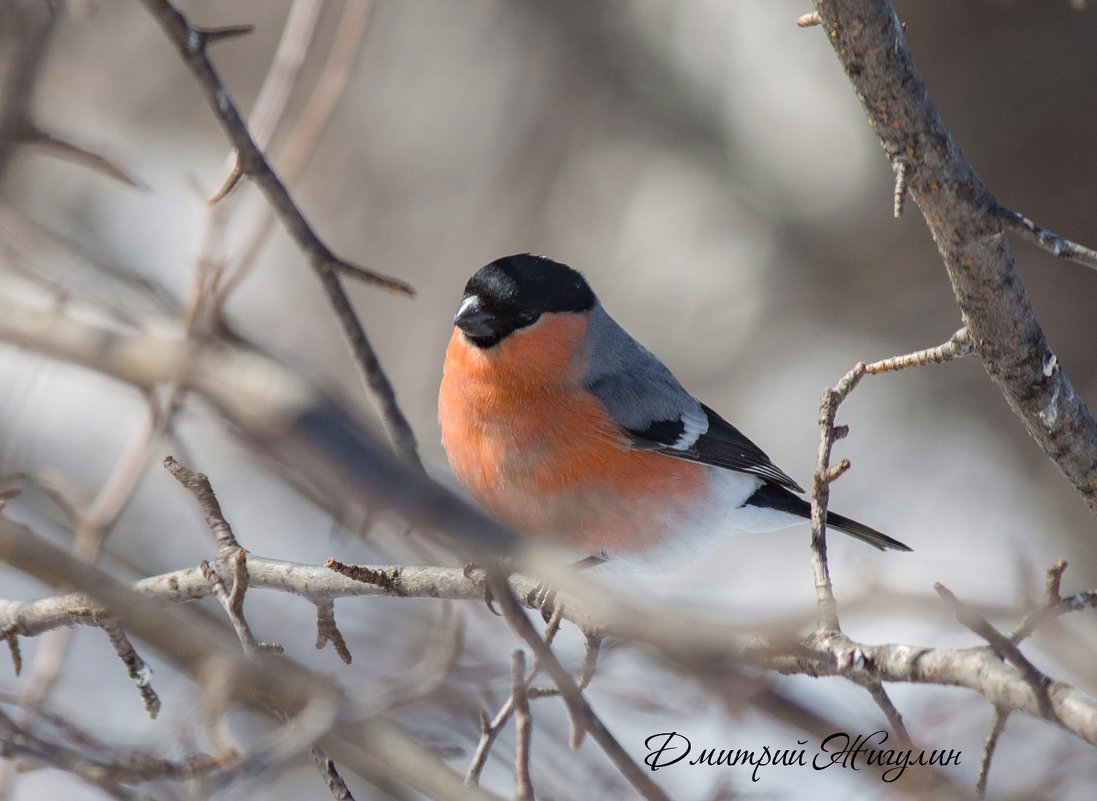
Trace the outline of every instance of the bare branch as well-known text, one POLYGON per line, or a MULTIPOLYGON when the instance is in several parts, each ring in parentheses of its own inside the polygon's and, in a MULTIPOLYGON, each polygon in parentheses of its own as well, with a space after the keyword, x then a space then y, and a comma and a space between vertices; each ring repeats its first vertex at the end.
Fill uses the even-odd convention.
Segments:
MULTIPOLYGON (((985 647, 964 649, 930 648, 904 644, 864 645, 838 635, 801 642, 775 641, 717 624, 680 617, 667 617, 622 606, 618 601, 603 597, 593 606, 603 611, 596 616, 572 599, 565 599, 563 616, 587 632, 595 628, 608 635, 646 644, 692 674, 703 677, 720 668, 722 661, 730 665, 744 664, 783 673, 822 676, 848 675, 850 665, 870 661, 877 680, 964 687, 982 694, 993 705, 1043 718, 1041 703, 1027 679, 985 647)), ((252 556, 248 560, 251 585, 293 592, 308 599, 364 595, 482 601, 482 590, 458 568, 401 567, 398 587, 390 593, 375 585, 353 581, 319 566, 300 565, 252 556)), ((31 636, 54 627, 94 624, 95 604, 85 595, 78 593, 28 602, 0 601, 0 629, 31 636)), ((1050 720, 1097 746, 1097 702, 1072 686, 1055 680, 1046 692, 1054 713, 1050 720)), ((211 589, 196 567, 139 581, 133 589, 142 596, 178 603, 209 596, 211 589)), ((0 556, 25 571, 35 566, 53 566, 54 553, 44 560, 35 550, 25 553, 20 527, 0 517, 0 556)), ((538 584, 537 580, 515 575, 510 580, 513 592, 522 597, 538 584)), ((529 697, 541 696, 531 689, 529 697)))
POLYGON ((48 722, 52 728, 51 734, 60 733, 60 737, 50 739, 34 734, 29 727, 0 711, 0 732, 5 744, 5 757, 27 764, 47 765, 72 774, 93 785, 115 798, 137 801, 149 797, 132 791, 124 785, 164 779, 182 780, 210 774, 226 767, 221 762, 205 754, 194 754, 178 762, 162 759, 143 751, 114 749, 99 742, 87 732, 77 728, 70 721, 42 710, 25 708, 21 710, 48 722))
POLYGON ((242 654, 237 639, 224 626, 213 623, 202 615, 188 614, 135 592, 93 565, 89 565, 35 536, 28 528, 0 517, 0 557, 27 573, 47 582, 68 584, 89 595, 119 619, 124 629, 148 643, 179 669, 197 678, 213 667, 227 676, 228 698, 266 712, 269 707, 255 702, 258 695, 294 717, 311 704, 317 709, 338 710, 340 715, 331 714, 331 731, 316 733, 316 744, 333 758, 371 780, 382 781, 375 766, 383 763, 386 775, 427 795, 447 799, 482 799, 495 798, 479 789, 464 788, 460 777, 400 728, 382 717, 368 717, 329 679, 288 659, 251 661, 242 654))
POLYGON ((323 648, 326 643, 331 642, 337 654, 345 664, 351 664, 352 656, 341 633, 336 624, 334 614, 334 602, 331 598, 315 602, 317 613, 317 638, 315 646, 318 650, 323 648))
POLYGON ((127 668, 130 678, 135 681, 149 717, 155 719, 161 708, 160 699, 150 684, 151 670, 130 643, 118 621, 111 618, 104 617, 97 620, 98 624, 107 635, 116 653, 127 668))
MULTIPOLYGON (((286 138, 286 142, 276 159, 285 183, 292 184, 302 172, 347 85, 353 66, 355 56, 361 43, 372 6, 370 0, 351 0, 345 4, 328 59, 293 127, 286 138)), ((223 305, 231 292, 251 270, 271 229, 275 218, 272 210, 268 208, 261 218, 244 237, 246 244, 230 269, 219 283, 211 303, 213 307, 212 315, 219 319, 223 305)))
POLYGON ((512 654, 512 694, 516 733, 515 760, 515 801, 533 801, 534 795, 530 771, 530 743, 532 735, 532 719, 530 714, 529 701, 526 692, 525 653, 519 649, 512 654))
POLYGON ((199 564, 199 568, 211 587, 215 596, 221 603, 226 612, 246 654, 253 659, 266 655, 283 653, 283 647, 275 643, 257 641, 243 615, 242 609, 244 596, 249 581, 246 563, 246 552, 242 549, 238 549, 233 559, 234 571, 234 579, 232 591, 227 590, 223 581, 206 560, 199 564))
MULTIPOLYGON (((951 137, 916 68, 896 14, 887 0, 814 0, 825 32, 890 160, 903 155, 910 160, 909 191, 922 212, 948 271, 965 325, 989 375, 1049 459, 1056 464, 1093 513, 1097 513, 1097 422, 1058 364, 1034 314, 1005 236, 1005 230, 1028 229, 1016 216, 1010 221, 951 137)), ((1089 259, 1081 248, 1071 254, 1089 259)), ((1034 226, 1026 233, 1040 238, 1034 226)))
POLYGON ((874 701, 884 714, 900 742, 900 747, 906 749, 913 748, 912 741, 901 714, 895 706, 880 681, 870 681, 863 683, 874 701))
POLYGON ((585 690, 593 679, 596 670, 598 658, 603 638, 600 633, 593 633, 586 636, 583 665, 578 686, 580 690, 585 690))
POLYGON ((518 636, 525 641, 533 652, 542 668, 548 673, 557 687, 573 719, 577 719, 599 745, 619 771, 642 796, 650 801, 669 801, 667 796, 633 760, 595 713, 579 689, 575 681, 555 656, 549 645, 542 640, 524 614, 509 585, 499 574, 489 571, 488 582, 506 620, 518 636))
POLYGON ((333 761, 326 756, 323 751, 313 746, 308 749, 309 755, 333 797, 337 801, 355 801, 354 797, 339 773, 333 761))
POLYGON ((876 374, 935 364, 943 363, 974 354, 974 348, 967 327, 959 329, 946 343, 936 347, 878 361, 864 366, 864 371, 869 374, 876 374))
POLYGON ((2 633, 2 638, 7 641, 13 665, 13 669, 16 676, 20 675, 22 668, 22 658, 19 643, 15 631, 9 628, 5 628, 2 633))
MULTIPOLYGON (((248 129, 258 149, 265 149, 269 143, 303 65, 322 5, 321 0, 297 0, 290 8, 276 52, 248 119, 248 129)), ((210 199, 211 204, 218 202, 234 187, 244 175, 235 149, 232 156, 230 173, 220 188, 210 199)))
POLYGON ((65 159, 97 171, 109 177, 138 188, 145 188, 141 182, 105 157, 55 134, 45 131, 33 119, 32 108, 39 75, 53 38, 53 34, 60 17, 60 7, 50 3, 24 3, 18 11, 9 11, 16 16, 17 48, 9 63, 2 94, 4 105, 0 112, 0 176, 5 172, 18 146, 39 146, 51 155, 65 159))
POLYGON ((839 407, 866 374, 877 374, 950 361, 972 354, 973 348, 967 328, 961 328, 945 343, 937 347, 878 361, 870 364, 858 363, 832 388, 825 388, 821 396, 819 417, 820 439, 816 468, 813 475, 811 524, 812 528, 811 559, 815 582, 818 613, 818 631, 822 634, 841 631, 827 563, 825 528, 830 485, 851 467, 850 460, 844 459, 836 466, 829 465, 834 443, 848 435, 849 427, 836 425, 836 416, 839 407))
POLYGON ((989 771, 993 755, 1000 737, 1005 728, 1010 712, 999 707, 995 707, 993 719, 985 740, 975 787, 975 791, 978 798, 985 798, 987 781, 989 776, 989 771))
POLYGON ((9 141, 15 144, 40 147, 52 156, 86 167, 108 177, 137 189, 148 190, 148 185, 103 155, 81 146, 58 135, 47 132, 36 127, 23 129, 19 136, 12 137, 9 141))
POLYGON ((1018 234, 1024 239, 1057 257, 1070 260, 1092 269, 1097 269, 1097 251, 1078 244, 1042 227, 1023 215, 1005 208, 995 203, 992 212, 998 216, 1008 228, 1018 234))
POLYGON ((195 496, 201 508, 207 525, 214 536, 220 552, 238 549, 240 548, 230 526, 224 517, 214 492, 207 477, 201 473, 195 473, 181 464, 169 455, 162 463, 178 481, 195 496))
POLYGON ((1021 621, 1016 628, 1007 635, 1011 642, 1018 644, 1033 633, 1043 623, 1068 612, 1097 607, 1097 590, 1075 594, 1065 599, 1060 594, 1062 575, 1067 566, 1066 560, 1060 560, 1048 568, 1046 576, 1045 595, 1041 604, 1021 621))

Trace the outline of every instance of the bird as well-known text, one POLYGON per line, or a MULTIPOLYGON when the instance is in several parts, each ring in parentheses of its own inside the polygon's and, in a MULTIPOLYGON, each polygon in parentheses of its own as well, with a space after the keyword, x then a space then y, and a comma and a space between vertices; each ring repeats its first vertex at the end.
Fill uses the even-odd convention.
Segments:
MULTIPOLYGON (((554 545, 583 557, 581 567, 616 560, 664 572, 728 532, 769 532, 809 520, 811 507, 800 486, 739 430, 683 388, 668 367, 613 320, 579 271, 548 258, 527 253, 499 258, 475 272, 465 286, 445 355, 437 409, 443 447, 455 475, 487 511, 523 537, 554 545)), ((826 525, 881 550, 911 551, 907 545, 873 528, 829 511, 826 525)))

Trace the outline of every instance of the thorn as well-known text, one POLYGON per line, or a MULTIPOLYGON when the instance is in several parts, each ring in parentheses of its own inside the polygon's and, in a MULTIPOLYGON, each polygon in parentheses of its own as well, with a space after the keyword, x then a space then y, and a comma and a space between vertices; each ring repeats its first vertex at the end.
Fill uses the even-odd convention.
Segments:
POLYGON ((238 151, 233 150, 233 165, 227 177, 218 189, 209 197, 207 202, 212 206, 219 202, 231 192, 240 182, 244 174, 239 158, 238 151))
POLYGON ((216 28, 203 28, 191 26, 192 31, 199 37, 203 49, 210 44, 250 34, 254 31, 254 25, 240 25, 236 26, 228 26, 216 28))
POLYGON ((414 297, 416 293, 415 289, 409 284, 400 280, 371 271, 349 262, 333 258, 327 263, 337 272, 345 274, 352 278, 374 284, 390 290, 414 297))

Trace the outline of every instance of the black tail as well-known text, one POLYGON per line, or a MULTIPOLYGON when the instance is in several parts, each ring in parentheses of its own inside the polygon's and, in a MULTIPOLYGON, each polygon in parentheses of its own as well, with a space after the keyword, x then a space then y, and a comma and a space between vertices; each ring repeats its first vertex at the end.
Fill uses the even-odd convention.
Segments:
MULTIPOLYGON (((748 498, 744 505, 773 509, 789 513, 810 520, 811 507, 808 502, 783 487, 772 484, 764 484, 748 498)), ((868 526, 836 513, 827 512, 827 525, 881 550, 912 551, 910 547, 899 541, 868 526)))

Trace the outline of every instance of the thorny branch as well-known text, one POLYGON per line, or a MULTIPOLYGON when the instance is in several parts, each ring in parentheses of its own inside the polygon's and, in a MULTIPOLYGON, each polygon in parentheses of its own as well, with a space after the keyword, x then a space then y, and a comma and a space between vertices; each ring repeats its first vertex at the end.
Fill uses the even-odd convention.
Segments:
POLYGON ((394 389, 382 369, 380 363, 340 281, 341 273, 405 294, 414 294, 414 290, 404 282, 366 269, 337 257, 315 233, 253 139, 206 53, 209 44, 219 39, 240 34, 247 29, 204 30, 194 27, 166 0, 141 0, 179 50, 236 151, 241 172, 254 180, 277 213, 289 233, 306 254, 324 289, 360 366, 371 396, 376 402, 394 445, 402 457, 411 464, 419 465, 416 440, 409 423, 397 404, 394 389))

